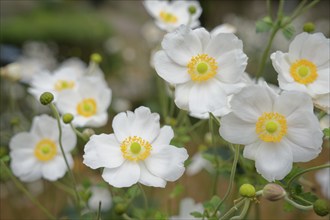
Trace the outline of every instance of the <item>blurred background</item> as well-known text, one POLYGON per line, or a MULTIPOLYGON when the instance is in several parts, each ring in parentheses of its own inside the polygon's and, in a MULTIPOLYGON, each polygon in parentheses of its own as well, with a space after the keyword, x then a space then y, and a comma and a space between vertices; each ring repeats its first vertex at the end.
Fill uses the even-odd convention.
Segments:
MULTIPOLYGON (((160 112, 156 81, 157 75, 151 66, 150 59, 152 52, 160 48, 159 43, 165 33, 157 28, 143 6, 142 1, 132 0, 113 1, 107 0, 0 0, 0 62, 1 68, 16 61, 38 60, 38 62, 24 66, 24 71, 32 71, 41 67, 53 70, 62 62, 73 57, 78 57, 88 64, 90 55, 96 52, 102 54, 103 60, 100 65, 113 92, 113 100, 109 109, 110 119, 106 126, 95 131, 111 133, 111 119, 117 112, 129 110, 141 105, 146 105, 156 112, 160 112)), ((255 22, 266 15, 266 0, 203 0, 199 2, 204 10, 200 18, 201 25, 210 31, 220 24, 227 23, 236 27, 238 37, 243 40, 244 52, 249 56, 247 71, 252 78, 256 72, 259 60, 268 38, 269 33, 255 33, 255 22)), ((32 117, 38 112, 47 112, 47 109, 42 109, 30 94, 26 94, 26 85, 1 77, 0 124, 1 131, 0 148, 1 155, 8 153, 8 142, 15 133, 29 130, 32 117), (11 105, 16 106, 14 111, 9 110, 11 105)), ((168 195, 178 183, 186 187, 182 197, 190 196, 200 203, 210 198, 204 188, 211 184, 211 176, 204 171, 194 176, 184 176, 175 183, 168 183, 167 189, 146 189, 154 202, 158 203, 163 211, 170 210, 175 214, 178 209, 178 203, 181 197, 171 202, 158 200, 168 195)), ((0 219, 44 219, 43 214, 24 197, 10 182, 6 176, 1 175, 0 187, 1 191, 0 197, 1 201, 0 219)), ((65 215, 68 201, 54 185, 46 181, 26 185, 42 203, 53 213, 65 215)), ((294 21, 295 35, 301 32, 305 22, 314 22, 317 32, 322 32, 328 38, 330 34, 329 17, 329 0, 321 0, 316 6, 294 21)), ((260 219, 323 219, 310 212, 293 211, 285 212, 281 202, 273 203, 261 200, 259 207, 261 211, 260 219)), ((74 170, 82 182, 86 177, 99 180, 100 176, 81 163, 82 146, 80 146, 74 170)), ((279 32, 275 39, 272 51, 279 50, 286 52, 290 42, 279 32)), ((311 162, 302 164, 304 168, 329 162, 329 148, 324 148, 320 156, 311 162)), ((197 151, 198 143, 204 143, 204 138, 195 136, 181 142, 186 144, 190 155, 197 151)), ((323 197, 318 184, 315 180, 314 173, 304 176, 311 182, 308 189, 323 197)), ((276 84, 276 74, 269 62, 266 68, 265 80, 276 84)), ((227 176, 220 178, 218 191, 221 198, 227 189, 227 176)), ((285 13, 291 13, 300 1, 296 0, 287 0, 285 4, 285 13)), ((250 211, 247 219, 254 219, 255 205, 250 211)), ((278 1, 272 0, 273 10, 278 7, 278 1)))

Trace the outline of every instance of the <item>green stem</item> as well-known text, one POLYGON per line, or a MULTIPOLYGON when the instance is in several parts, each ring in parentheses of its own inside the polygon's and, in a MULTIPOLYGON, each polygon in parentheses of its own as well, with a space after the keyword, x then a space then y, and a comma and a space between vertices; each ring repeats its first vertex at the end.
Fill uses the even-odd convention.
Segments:
POLYGON ((215 216, 217 212, 221 206, 230 194, 231 190, 233 186, 234 179, 236 171, 237 164, 239 157, 240 153, 239 149, 239 145, 236 145, 235 147, 235 151, 234 160, 231 171, 231 173, 230 177, 229 184, 228 188, 224 197, 217 206, 217 209, 216 207, 215 211, 212 216, 215 216))
POLYGON ((247 213, 250 206, 251 201, 250 199, 246 199, 244 202, 244 206, 240 215, 239 216, 235 216, 231 218, 231 220, 242 219, 246 216, 247 213))
POLYGON ((272 20, 272 4, 271 0, 267 0, 266 4, 267 10, 268 17, 269 16, 272 20))
POLYGON ((313 209, 313 205, 308 206, 304 206, 297 203, 290 199, 286 196, 285 199, 288 203, 301 210, 309 210, 313 209))
POLYGON ((138 184, 138 185, 142 194, 144 201, 145 210, 148 210, 148 206, 149 208, 148 204, 148 200, 142 185, 139 183, 138 184))
POLYGON ((200 120, 197 122, 189 128, 187 132, 190 133, 191 132, 200 126, 207 121, 205 120, 200 120))
POLYGON ((88 138, 84 135, 78 130, 74 127, 72 123, 70 123, 70 125, 72 129, 75 133, 75 134, 81 138, 84 142, 88 142, 89 138, 88 138))
POLYGON ((294 180, 305 173, 316 170, 325 168, 329 168, 330 166, 330 164, 324 164, 326 165, 322 165, 309 168, 302 171, 296 174, 288 180, 287 185, 287 187, 285 188, 290 189, 292 184, 294 180))
POLYGON ((98 212, 97 213, 96 220, 101 220, 101 207, 102 203, 103 202, 99 201, 98 212))
POLYGON ((70 188, 62 183, 58 181, 54 181, 56 182, 52 182, 54 186, 55 186, 65 192, 71 195, 72 196, 76 196, 75 192, 70 188))
POLYGON ((315 0, 311 2, 311 3, 306 6, 305 5, 307 1, 307 0, 302 1, 301 3, 291 16, 289 20, 281 26, 284 27, 290 23, 296 18, 307 11, 307 10, 311 8, 319 2, 319 0, 315 0))
POLYGON ((214 139, 213 124, 212 113, 209 113, 209 131, 211 134, 211 145, 214 152, 214 158, 216 163, 215 166, 215 173, 211 195, 213 195, 217 194, 217 189, 219 173, 218 169, 219 167, 219 163, 216 148, 214 143, 214 139))
POLYGON ((129 216, 125 213, 123 214, 122 215, 123 219, 128 220, 135 220, 129 216))
POLYGON ((245 198, 239 202, 235 205, 220 218, 220 220, 224 220, 229 218, 228 217, 236 211, 244 204, 246 200, 250 200, 247 198, 245 198))
POLYGON ((49 219, 56 220, 56 217, 53 216, 39 201, 30 194, 30 193, 16 177, 12 174, 10 170, 2 160, 1 161, 1 166, 4 170, 10 177, 14 183, 16 187, 20 190, 30 199, 32 203, 38 207, 49 219))
POLYGON ((280 0, 278 11, 277 16, 277 20, 280 21, 281 20, 283 16, 283 12, 284 0, 280 0))
MULTIPOLYGON (((53 114, 57 121, 59 132, 59 143, 62 154, 66 165, 68 170, 68 172, 72 181, 73 187, 74 192, 75 190, 76 197, 76 201, 79 208, 79 209, 80 210, 80 199, 79 194, 77 190, 77 186, 76 181, 72 172, 65 154, 64 149, 62 143, 62 129, 60 116, 54 104, 52 103, 49 104, 49 105, 53 113, 53 114)), ((81 212, 79 211, 79 213, 81 212)))
POLYGON ((168 111, 167 107, 168 101, 167 97, 165 93, 166 90, 165 89, 164 83, 160 77, 157 77, 156 80, 156 82, 158 90, 158 96, 160 100, 160 105, 162 110, 163 118, 166 119, 168 115, 168 111))
POLYGON ((301 201, 310 205, 313 205, 313 203, 309 201, 304 199, 301 197, 296 195, 292 195, 292 197, 301 201))
POLYGON ((220 126, 220 121, 217 117, 212 114, 214 113, 209 112, 209 117, 211 118, 216 122, 217 126, 220 126))

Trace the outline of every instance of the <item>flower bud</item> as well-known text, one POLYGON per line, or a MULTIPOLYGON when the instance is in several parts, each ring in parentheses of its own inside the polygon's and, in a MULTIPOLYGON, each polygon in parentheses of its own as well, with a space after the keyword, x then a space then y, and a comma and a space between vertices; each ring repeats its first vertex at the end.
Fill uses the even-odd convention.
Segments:
POLYGON ((313 209, 316 214, 320 216, 325 216, 329 214, 329 206, 328 202, 322 199, 319 199, 315 201, 313 205, 313 209))
POLYGON ((74 117, 71 113, 67 113, 63 115, 62 118, 63 122, 66 124, 72 123, 71 122, 74 118, 74 117))
POLYGON ((125 213, 126 211, 126 205, 121 203, 117 204, 114 208, 114 210, 117 215, 121 215, 125 213))
POLYGON ((272 183, 268 183, 263 189, 263 197, 270 201, 276 201, 282 199, 286 194, 285 190, 279 185, 272 183))
POLYGON ((54 97, 52 93, 48 92, 44 92, 40 97, 40 103, 44 105, 47 105, 51 103, 54 99, 54 97))
POLYGON ((90 128, 85 128, 87 129, 84 129, 82 133, 86 138, 89 138, 96 133, 95 132, 94 130, 90 128))
POLYGON ((191 15, 195 14, 196 12, 196 7, 192 5, 190 6, 189 6, 188 10, 191 15))
POLYGON ((315 29, 315 25, 311 22, 307 22, 309 23, 305 23, 303 27, 303 31, 308 33, 312 33, 315 29))
POLYGON ((101 55, 97 53, 93 53, 90 58, 93 62, 98 63, 98 64, 102 62, 102 56, 101 55))
POLYGON ((255 188, 253 185, 249 184, 245 184, 241 185, 241 186, 239 190, 240 195, 244 197, 250 197, 248 198, 254 197, 256 193, 255 188))

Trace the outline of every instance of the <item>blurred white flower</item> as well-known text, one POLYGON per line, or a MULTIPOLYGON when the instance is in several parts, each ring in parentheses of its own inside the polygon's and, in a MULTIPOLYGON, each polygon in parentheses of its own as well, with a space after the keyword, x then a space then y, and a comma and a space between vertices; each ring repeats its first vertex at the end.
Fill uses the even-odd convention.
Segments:
MULTIPOLYGON (((30 132, 21 132, 12 137, 9 144, 10 150, 11 163, 10 166, 14 175, 18 177, 21 181, 30 182, 43 178, 52 181, 54 181, 64 176, 67 170, 58 142, 59 134, 56 120, 48 115, 42 115, 40 116, 36 116, 33 120, 30 132)), ((72 130, 68 125, 62 125, 62 129, 63 133, 62 138, 63 147, 70 166, 73 167, 73 159, 70 152, 76 145, 76 136, 72 130)))
POLYGON ((174 135, 172 128, 168 126, 160 127, 159 118, 159 114, 155 113, 151 113, 149 108, 143 107, 139 107, 133 112, 129 111, 120 113, 115 116, 112 123, 114 134, 109 134, 93 135, 85 146, 83 163, 94 169, 104 167, 102 176, 104 180, 114 187, 128 187, 138 182, 148 186, 161 187, 165 187, 167 181, 174 181, 183 175, 185 170, 183 162, 188 158, 187 149, 175 147, 169 144, 174 135))
POLYGON ((193 216, 189 214, 193 212, 198 212, 203 213, 204 211, 203 205, 200 203, 195 203, 195 201, 191 198, 185 198, 181 200, 180 204, 179 215, 170 217, 170 220, 178 220, 199 219, 194 217, 193 216))
POLYGON ((304 32, 296 36, 295 39, 291 42, 288 53, 285 53, 278 51, 272 54, 271 57, 275 70, 279 73, 278 78, 279 84, 281 89, 291 91, 301 91, 310 95, 316 104, 316 107, 322 106, 327 109, 328 114, 329 112, 329 100, 325 100, 329 98, 330 86, 330 77, 329 70, 330 57, 329 55, 330 39, 326 38, 322 33, 309 34, 304 32))
POLYGON ((183 0, 179 1, 175 1, 151 0, 146 0, 143 2, 145 7, 148 12, 155 20, 156 25, 163 30, 170 32, 177 28, 181 25, 186 25, 192 28, 194 28, 200 25, 199 18, 202 12, 202 9, 198 1, 188 1, 183 0), (191 15, 189 11, 190 6, 195 9, 195 13, 191 15))
POLYGON ((234 34, 223 33, 213 36, 203 28, 192 30, 184 26, 182 26, 175 31, 166 35, 162 42, 163 50, 157 52, 154 56, 154 64, 158 75, 168 82, 175 85, 175 103, 181 109, 189 111, 192 116, 200 118, 208 118, 210 111, 216 116, 221 116, 228 113, 229 109, 227 97, 239 91, 245 84, 241 82, 245 68, 247 64, 247 56, 242 52, 243 46, 242 41, 237 38, 234 34))
POLYGON ((99 79, 99 81, 92 81, 88 80, 80 81, 79 87, 75 90, 65 90, 58 94, 57 106, 59 110, 62 114, 70 113, 74 116, 73 125, 80 127, 89 126, 94 127, 98 127, 102 126, 106 124, 108 119, 108 115, 107 110, 111 102, 112 93, 110 88, 104 86, 103 80, 99 79))
POLYGON ((220 33, 236 33, 236 29, 237 30, 235 26, 228 24, 222 24, 217 26, 210 32, 211 36, 215 36, 219 34, 220 33))
POLYGON ((92 186, 90 189, 92 194, 88 201, 88 206, 91 210, 96 211, 98 211, 99 207, 99 202, 101 202, 101 211, 106 212, 104 211, 108 211, 111 208, 112 204, 112 197, 108 189, 105 188, 100 186, 92 186))
POLYGON ((256 85, 244 88, 232 98, 231 103, 232 112, 222 118, 219 131, 221 136, 226 140, 232 143, 245 145, 243 155, 244 157, 255 161, 256 171, 269 181, 280 180, 284 178, 290 171, 292 167, 292 162, 307 162, 317 157, 321 150, 323 133, 320 128, 318 120, 313 112, 313 104, 311 98, 306 94, 301 92, 287 91, 277 94, 267 86, 262 86, 256 85))
POLYGON ((209 172, 211 172, 214 170, 212 164, 207 160, 203 157, 202 152, 198 152, 192 157, 191 161, 192 160, 188 167, 187 168, 186 174, 189 176, 192 176, 198 173, 204 169, 205 169, 209 172))
MULTIPOLYGON (((321 188, 321 190, 322 194, 330 200, 330 168, 326 168, 317 172, 315 178, 316 176, 316 181, 320 184, 321 188)), ((329 161, 328 164, 330 163, 329 161)))

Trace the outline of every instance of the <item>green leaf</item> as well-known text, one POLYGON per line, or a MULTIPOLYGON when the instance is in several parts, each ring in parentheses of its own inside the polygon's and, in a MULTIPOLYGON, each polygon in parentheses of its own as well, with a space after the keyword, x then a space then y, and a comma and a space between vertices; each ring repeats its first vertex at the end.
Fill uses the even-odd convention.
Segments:
POLYGON ((295 30, 293 26, 291 25, 290 25, 286 26, 286 27, 282 29, 282 32, 284 36, 287 40, 290 40, 293 36, 295 32, 295 30))
POLYGON ((287 202, 285 202, 284 205, 283 209, 284 207, 284 211, 289 212, 291 212, 294 208, 294 206, 287 202))
POLYGON ((177 185, 176 185, 172 192, 171 192, 169 197, 172 199, 177 197, 181 194, 183 193, 184 189, 183 185, 179 184, 177 185))
MULTIPOLYGON (((308 201, 312 203, 314 203, 318 198, 314 193, 310 192, 306 192, 301 194, 300 193, 299 197, 303 198, 303 199, 308 201)), ((308 204, 307 204, 305 205, 310 205, 308 204)))
POLYGON ((208 212, 206 213, 213 213, 217 207, 221 200, 218 196, 216 196, 216 195, 212 197, 210 201, 208 201, 204 202, 203 207, 204 205, 204 209, 208 212))
POLYGON ((189 214, 196 218, 202 218, 203 216, 203 214, 199 212, 196 211, 192 212, 189 214))
POLYGON ((261 19, 256 22, 256 31, 257 33, 268 32, 273 27, 273 23, 270 17, 268 16, 265 17, 261 19))
POLYGON ((330 128, 325 128, 323 131, 324 134, 326 138, 329 138, 330 136, 330 128))

